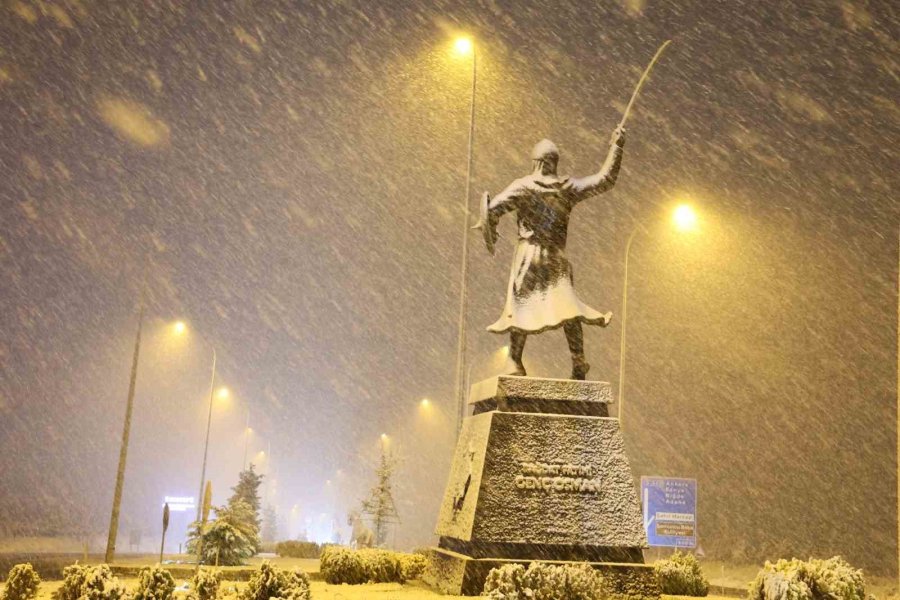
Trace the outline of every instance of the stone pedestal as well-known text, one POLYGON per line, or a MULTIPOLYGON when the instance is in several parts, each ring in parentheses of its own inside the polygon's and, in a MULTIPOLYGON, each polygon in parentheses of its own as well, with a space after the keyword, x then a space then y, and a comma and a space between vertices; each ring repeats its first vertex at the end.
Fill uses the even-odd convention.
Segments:
POLYGON ((573 561, 588 562, 605 573, 619 592, 649 596, 659 596, 652 568, 643 564, 642 548, 647 547, 640 506, 617 420, 608 417, 608 404, 613 400, 609 383, 502 376, 473 385, 470 396, 474 416, 464 419, 436 528, 440 546, 433 549, 425 580, 446 594, 479 595, 489 569, 510 562, 529 563, 537 560, 554 563, 573 561))

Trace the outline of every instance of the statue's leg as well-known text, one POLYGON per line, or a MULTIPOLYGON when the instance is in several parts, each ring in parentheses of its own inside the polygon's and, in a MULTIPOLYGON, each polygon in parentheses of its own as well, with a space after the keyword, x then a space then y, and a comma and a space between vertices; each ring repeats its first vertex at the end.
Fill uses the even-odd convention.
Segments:
POLYGON ((521 376, 526 376, 526 371, 522 359, 525 344, 527 337, 526 333, 514 330, 510 332, 509 360, 507 362, 506 374, 521 376))
POLYGON ((571 355, 573 365, 571 379, 576 380, 584 380, 588 371, 591 366, 585 361, 582 323, 577 320, 569 320, 564 325, 564 330, 571 355))

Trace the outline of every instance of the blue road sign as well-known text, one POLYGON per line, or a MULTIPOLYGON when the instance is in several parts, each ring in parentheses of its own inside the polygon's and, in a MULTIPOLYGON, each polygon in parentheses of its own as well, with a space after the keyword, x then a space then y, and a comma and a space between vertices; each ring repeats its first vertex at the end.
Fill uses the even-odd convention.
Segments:
POLYGON ((697 517, 696 513, 697 483, 695 479, 656 477, 641 477, 641 490, 644 524, 650 547, 694 548, 697 544, 697 517))

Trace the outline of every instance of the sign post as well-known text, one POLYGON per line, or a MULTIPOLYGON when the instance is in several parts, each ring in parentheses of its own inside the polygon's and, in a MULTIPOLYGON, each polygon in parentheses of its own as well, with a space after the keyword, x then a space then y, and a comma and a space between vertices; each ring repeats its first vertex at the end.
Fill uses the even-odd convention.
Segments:
POLYGON ((659 477, 641 477, 641 493, 644 522, 648 543, 652 547, 696 548, 697 544, 697 483, 696 479, 659 477))
POLYGON ((163 511, 162 530, 162 538, 161 542, 159 563, 162 564, 163 558, 164 547, 165 539, 166 534, 169 523, 170 511, 169 504, 165 503, 163 511))

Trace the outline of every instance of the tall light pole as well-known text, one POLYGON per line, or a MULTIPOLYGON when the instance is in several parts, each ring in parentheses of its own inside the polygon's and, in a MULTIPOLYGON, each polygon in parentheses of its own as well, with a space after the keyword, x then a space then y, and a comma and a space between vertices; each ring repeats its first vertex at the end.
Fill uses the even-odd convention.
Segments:
POLYGON ((198 497, 196 521, 200 521, 202 508, 201 506, 204 489, 210 434, 212 413, 213 411, 214 391, 216 375, 216 365, 217 357, 215 348, 212 349, 212 364, 209 394, 209 405, 203 459, 198 497))
POLYGON ((463 205, 463 230, 460 302, 458 324, 458 340, 456 374, 457 418, 456 428, 458 436, 461 426, 461 420, 465 405, 466 391, 466 361, 465 357, 466 347, 466 325, 468 250, 469 220, 469 206, 472 177, 473 153, 473 147, 475 128, 475 110, 477 71, 477 55, 474 43, 467 37, 458 38, 454 45, 456 51, 461 54, 471 54, 472 60, 472 68, 469 129, 465 195, 463 205))
POLYGON ((250 420, 250 412, 249 407, 247 409, 246 418, 244 448, 242 470, 246 470, 247 466, 247 456, 249 440, 249 436, 251 432, 249 424, 250 420))
MULTIPOLYGON (((623 284, 621 316, 620 355, 619 391, 618 398, 618 420, 621 428, 624 400, 625 364, 626 342, 627 308, 628 282, 629 261, 631 246, 638 231, 645 230, 643 224, 638 222, 630 234, 626 244, 624 263, 623 284)), ((680 204, 674 211, 672 216, 675 227, 683 232, 695 229, 697 224, 697 216, 694 210, 687 204, 680 204)))
POLYGON ((111 563, 114 557, 117 537, 120 509, 123 490, 131 423, 136 385, 137 370, 138 366, 144 309, 144 301, 142 293, 139 315, 139 321, 135 341, 126 409, 114 495, 109 527, 107 543, 104 560, 107 564, 111 563))

